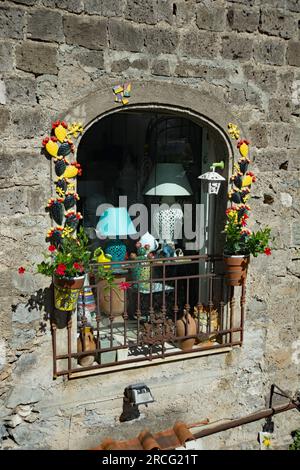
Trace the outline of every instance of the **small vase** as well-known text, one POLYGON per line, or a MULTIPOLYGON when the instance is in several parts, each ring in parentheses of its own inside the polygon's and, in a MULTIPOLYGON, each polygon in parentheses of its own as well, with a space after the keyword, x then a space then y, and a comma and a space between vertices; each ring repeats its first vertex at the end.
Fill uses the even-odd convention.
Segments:
MULTIPOLYGON (((94 336, 90 327, 83 327, 81 330, 80 335, 77 339, 77 351, 78 353, 88 351, 95 351, 96 347, 96 342, 94 336)), ((95 359, 95 354, 91 354, 93 355, 88 355, 79 357, 78 362, 81 366, 91 366, 93 363, 95 359)))
POLYGON ((150 290, 150 284, 149 280, 151 276, 151 268, 150 263, 145 262, 147 263, 137 263, 132 269, 132 279, 136 281, 149 281, 147 282, 142 282, 134 284, 134 287, 137 288, 139 287, 142 290, 150 290))
POLYGON ((54 290, 54 294, 55 308, 60 310, 69 312, 74 310, 76 307, 79 294, 84 284, 84 280, 85 276, 69 278, 65 277, 60 278, 56 276, 53 277, 54 290))
POLYGON ((223 257, 226 268, 226 274, 227 284, 230 286, 240 286, 244 284, 246 280, 247 275, 247 271, 250 260, 250 256, 242 255, 224 255, 223 257))
POLYGON ((178 341, 180 349, 185 350, 187 350, 192 349, 196 341, 196 337, 197 329, 196 323, 193 317, 188 313, 189 314, 184 314, 183 317, 176 322, 176 336, 180 338, 180 337, 196 335, 195 336, 194 338, 190 338, 178 341))

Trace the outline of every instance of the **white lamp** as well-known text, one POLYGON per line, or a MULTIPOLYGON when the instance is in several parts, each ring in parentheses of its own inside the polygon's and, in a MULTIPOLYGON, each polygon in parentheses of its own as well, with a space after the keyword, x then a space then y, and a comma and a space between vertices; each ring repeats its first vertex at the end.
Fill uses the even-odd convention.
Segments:
POLYGON ((182 223, 183 213, 181 208, 179 205, 175 206, 175 196, 189 196, 193 193, 191 187, 182 164, 170 163, 157 163, 151 173, 144 190, 144 194, 150 196, 162 196, 161 202, 169 205, 171 204, 174 206, 170 208, 163 208, 153 214, 153 223, 160 240, 168 243, 173 241, 174 239, 176 223, 182 223))

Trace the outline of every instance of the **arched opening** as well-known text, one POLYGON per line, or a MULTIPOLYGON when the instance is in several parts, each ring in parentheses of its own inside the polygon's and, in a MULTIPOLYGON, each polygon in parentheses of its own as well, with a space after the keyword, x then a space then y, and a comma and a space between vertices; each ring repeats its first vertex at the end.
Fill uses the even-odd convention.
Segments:
MULTIPOLYGON (((119 197, 123 196, 128 208, 135 204, 144 204, 148 210, 148 218, 146 227, 136 227, 141 233, 157 229, 154 235, 161 243, 165 238, 157 227, 151 215, 151 205, 165 202, 178 204, 186 213, 180 222, 182 229, 182 237, 176 238, 175 248, 187 254, 195 252, 213 254, 222 252, 222 233, 226 203, 226 184, 222 184, 218 195, 207 196, 207 185, 197 177, 208 171, 213 163, 224 161, 225 167, 221 174, 227 175, 229 157, 227 144, 217 129, 197 116, 175 107, 139 105, 139 106, 127 107, 99 118, 89 125, 80 142, 76 158, 83 167, 83 175, 78 182, 78 191, 80 198, 78 209, 83 213, 83 223, 92 237, 93 231, 97 226, 101 210, 96 211, 100 204, 111 204, 117 207, 120 203, 119 197), (182 191, 166 188, 161 192, 155 190, 165 177, 166 183, 173 177, 173 171, 175 179, 184 174, 184 181, 179 184, 184 187, 182 191), (149 191, 152 183, 153 189, 149 191)), ((105 246, 105 241, 94 238, 94 246, 105 246)), ((135 241, 129 238, 127 243, 129 252, 133 249, 135 241)))

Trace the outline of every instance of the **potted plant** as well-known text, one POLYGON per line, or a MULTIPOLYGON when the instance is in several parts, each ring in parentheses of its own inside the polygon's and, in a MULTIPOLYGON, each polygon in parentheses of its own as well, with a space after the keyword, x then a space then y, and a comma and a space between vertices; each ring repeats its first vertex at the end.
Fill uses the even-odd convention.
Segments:
POLYGON ((88 265, 91 254, 88 248, 88 238, 81 226, 76 238, 70 235, 66 236, 62 235, 60 242, 49 246, 49 253, 45 255, 45 260, 38 264, 38 272, 45 275, 53 277, 55 307, 60 310, 65 311, 72 311, 76 306, 79 294, 84 284, 85 273, 88 269, 88 265))
POLYGON ((227 281, 230 286, 236 286, 241 285, 245 282, 250 255, 257 257, 260 253, 271 254, 269 243, 271 236, 271 230, 268 226, 253 233, 247 226, 247 222, 251 209, 247 203, 250 197, 252 183, 256 182, 256 177, 252 172, 248 171, 250 161, 248 157, 249 149, 249 141, 245 140, 239 140, 239 132, 236 126, 229 124, 229 131, 234 138, 238 140, 237 147, 240 153, 240 157, 238 161, 234 166, 235 170, 231 178, 231 188, 228 194, 228 198, 230 202, 230 206, 226 211, 227 220, 224 231, 225 233, 224 258, 227 272, 226 273, 227 281), (231 132, 234 127, 235 133, 231 132))
POLYGON ((97 267, 96 276, 95 274, 98 290, 97 295, 99 295, 99 306, 101 311, 107 315, 111 314, 115 317, 121 316, 124 312, 125 306, 125 291, 131 286, 126 280, 125 271, 120 269, 113 270, 113 265, 108 264, 111 260, 111 255, 105 254, 101 248, 97 248, 94 253, 93 260, 99 263, 97 267))

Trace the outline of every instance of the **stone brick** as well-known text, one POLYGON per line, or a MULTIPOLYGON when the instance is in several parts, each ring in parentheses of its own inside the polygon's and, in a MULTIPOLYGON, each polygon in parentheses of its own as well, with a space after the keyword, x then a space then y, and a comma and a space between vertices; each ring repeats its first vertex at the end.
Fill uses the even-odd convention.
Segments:
POLYGON ((251 9, 247 8, 228 8, 227 18, 228 24, 232 30, 240 32, 252 32, 256 31, 259 24, 260 13, 259 10, 251 9))
POLYGON ((0 6, 0 37, 18 39, 23 39, 25 22, 25 16, 23 11, 17 8, 13 8, 5 6, 0 6))
POLYGON ((33 138, 38 136, 43 133, 43 128, 45 119, 40 110, 31 108, 24 108, 22 109, 18 108, 17 110, 13 110, 12 115, 12 122, 14 126, 16 133, 19 138, 33 138))
POLYGON ((17 45, 16 50, 16 56, 17 68, 25 71, 30 72, 37 74, 42 74, 46 73, 53 74, 57 74, 57 68, 56 64, 57 56, 57 46, 42 43, 38 42, 38 43, 31 41, 25 41, 21 44, 17 45))
MULTIPOLYGON (((282 124, 271 124, 268 126, 269 140, 272 146, 278 148, 297 148, 299 145, 299 143, 291 125, 290 124, 286 124, 280 123, 282 124)), ((300 134, 299 129, 298 132, 300 134)))
POLYGON ((112 63, 111 67, 111 71, 114 72, 118 72, 118 73, 128 69, 130 66, 130 62, 129 60, 125 58, 126 59, 121 59, 116 61, 112 63))
POLYGON ((191 0, 181 1, 183 0, 175 2, 174 1, 173 6, 175 3, 176 9, 175 8, 176 14, 173 15, 174 21, 174 26, 176 25, 177 28, 181 28, 188 27, 195 23, 196 13, 196 5, 194 1, 195 0, 191 0))
POLYGON ((11 71, 13 68, 13 47, 11 43, 1 42, 0 43, 0 72, 4 72, 11 71))
POLYGON ((143 29, 128 22, 121 21, 113 19, 109 21, 109 44, 112 49, 121 50, 126 50, 132 52, 139 52, 143 49, 144 45, 144 33, 143 29))
MULTIPOLYGON (((287 150, 286 148, 284 152, 280 149, 272 147, 267 148, 254 153, 253 160, 254 164, 259 170, 259 172, 268 172, 285 171, 283 168, 284 164, 286 163, 288 171, 297 170, 299 171, 300 167, 300 150, 287 150), (298 152, 298 158, 296 157, 298 152)), ((272 140, 269 144, 273 145, 272 140)))
MULTIPOLYGON (((13 177, 15 168, 14 163, 14 159, 12 155, 7 155, 1 152, 0 157, 0 179, 9 179, 13 177)), ((0 114, 1 112, 1 106, 0 108, 0 114)))
POLYGON ((156 10, 155 12, 156 0, 127 0, 127 3, 125 11, 125 18, 136 22, 148 24, 156 24, 156 10))
POLYGON ((81 65, 92 68, 103 69, 104 65, 104 58, 103 51, 97 51, 81 50, 75 54, 75 57, 81 65))
POLYGON ((176 18, 175 11, 176 10, 173 6, 174 4, 173 0, 157 0, 156 10, 157 20, 158 22, 163 21, 171 25, 174 23, 174 19, 176 18))
POLYGON ((132 61, 131 66, 132 68, 140 70, 147 70, 149 65, 148 62, 149 61, 145 58, 140 58, 132 61))
POLYGON ((283 70, 279 69, 277 73, 277 92, 278 96, 282 97, 286 97, 290 100, 292 94, 293 94, 294 90, 295 82, 296 84, 295 79, 293 71, 283 69, 283 70))
POLYGON ((59 42, 63 40, 64 38, 62 20, 62 15, 57 11, 53 11, 45 9, 37 9, 28 14, 27 36, 32 39, 39 39, 45 41, 52 41, 59 42))
POLYGON ((36 88, 35 79, 30 78, 13 77, 5 80, 7 89, 7 98, 11 103, 28 104, 36 104, 36 88))
POLYGON ((199 29, 214 31, 223 31, 225 28, 225 12, 226 12, 224 7, 214 7, 214 4, 204 4, 197 7, 196 23, 199 29))
POLYGON ((244 67, 244 72, 245 76, 248 80, 252 82, 262 90, 271 92, 277 90, 277 76, 275 70, 255 67, 252 65, 246 64, 244 67))
POLYGON ((295 12, 300 13, 300 4, 299 0, 286 0, 286 8, 293 12, 295 12))
POLYGON ((81 13, 83 10, 83 0, 42 0, 42 5, 46 7, 53 8, 58 8, 69 11, 69 12, 74 13, 81 13))
POLYGON ((218 55, 219 49, 219 44, 218 37, 217 33, 209 32, 195 31, 191 31, 182 35, 179 48, 182 55, 187 57, 208 58, 214 58, 218 55))
POLYGON ((290 65, 300 67, 300 42, 298 41, 290 41, 288 42, 287 51, 287 63, 290 65))
POLYGON ((169 63, 167 60, 159 59, 153 62, 151 69, 151 73, 154 75, 165 76, 170 76, 170 68, 169 63))
POLYGON ((288 39, 296 36, 298 30, 298 26, 296 18, 289 14, 285 11, 280 12, 277 10, 271 9, 266 10, 262 10, 259 30, 264 33, 271 35, 278 36, 288 39))
POLYGON ((245 37, 240 37, 236 35, 229 35, 223 37, 222 42, 222 54, 224 58, 242 61, 251 59, 252 55, 253 44, 253 40, 245 37))
POLYGON ((209 80, 221 80, 227 78, 227 70, 222 67, 216 67, 208 65, 198 64, 192 64, 186 61, 182 61, 177 64, 175 71, 175 74, 181 77, 196 77, 203 78, 209 80))
POLYGON ((179 41, 179 33, 172 28, 165 29, 167 28, 147 28, 146 33, 145 44, 148 52, 155 54, 163 53, 170 54, 174 53, 178 45, 179 41))
POLYGON ((64 19, 64 30, 67 44, 75 44, 91 49, 103 49, 103 46, 105 46, 107 41, 106 39, 107 21, 104 19, 97 18, 84 16, 85 17, 75 16, 66 16, 64 19))
POLYGON ((258 123, 254 123, 249 126, 249 139, 252 143, 252 145, 258 148, 262 148, 267 147, 268 143, 267 130, 265 124, 258 123))
POLYGON ((277 65, 283 65, 285 57, 285 44, 279 40, 274 39, 270 39, 264 40, 260 39, 254 43, 254 57, 258 62, 266 64, 277 65))
POLYGON ((232 85, 229 92, 229 102, 235 105, 241 106, 250 105, 256 108, 261 109, 263 108, 261 97, 255 88, 254 88, 246 83, 242 84, 232 85))
POLYGON ((89 14, 93 14, 100 15, 107 17, 116 17, 123 16, 124 11, 125 7, 125 0, 84 0, 84 7, 85 11, 89 14))
POLYGON ((2 106, 0 106, 0 133, 2 134, 6 129, 9 123, 10 118, 10 114, 8 109, 2 106))
POLYGON ((286 122, 290 121, 291 117, 291 103, 290 99, 287 100, 275 98, 271 98, 269 101, 269 108, 268 119, 272 121, 286 121, 286 122))

